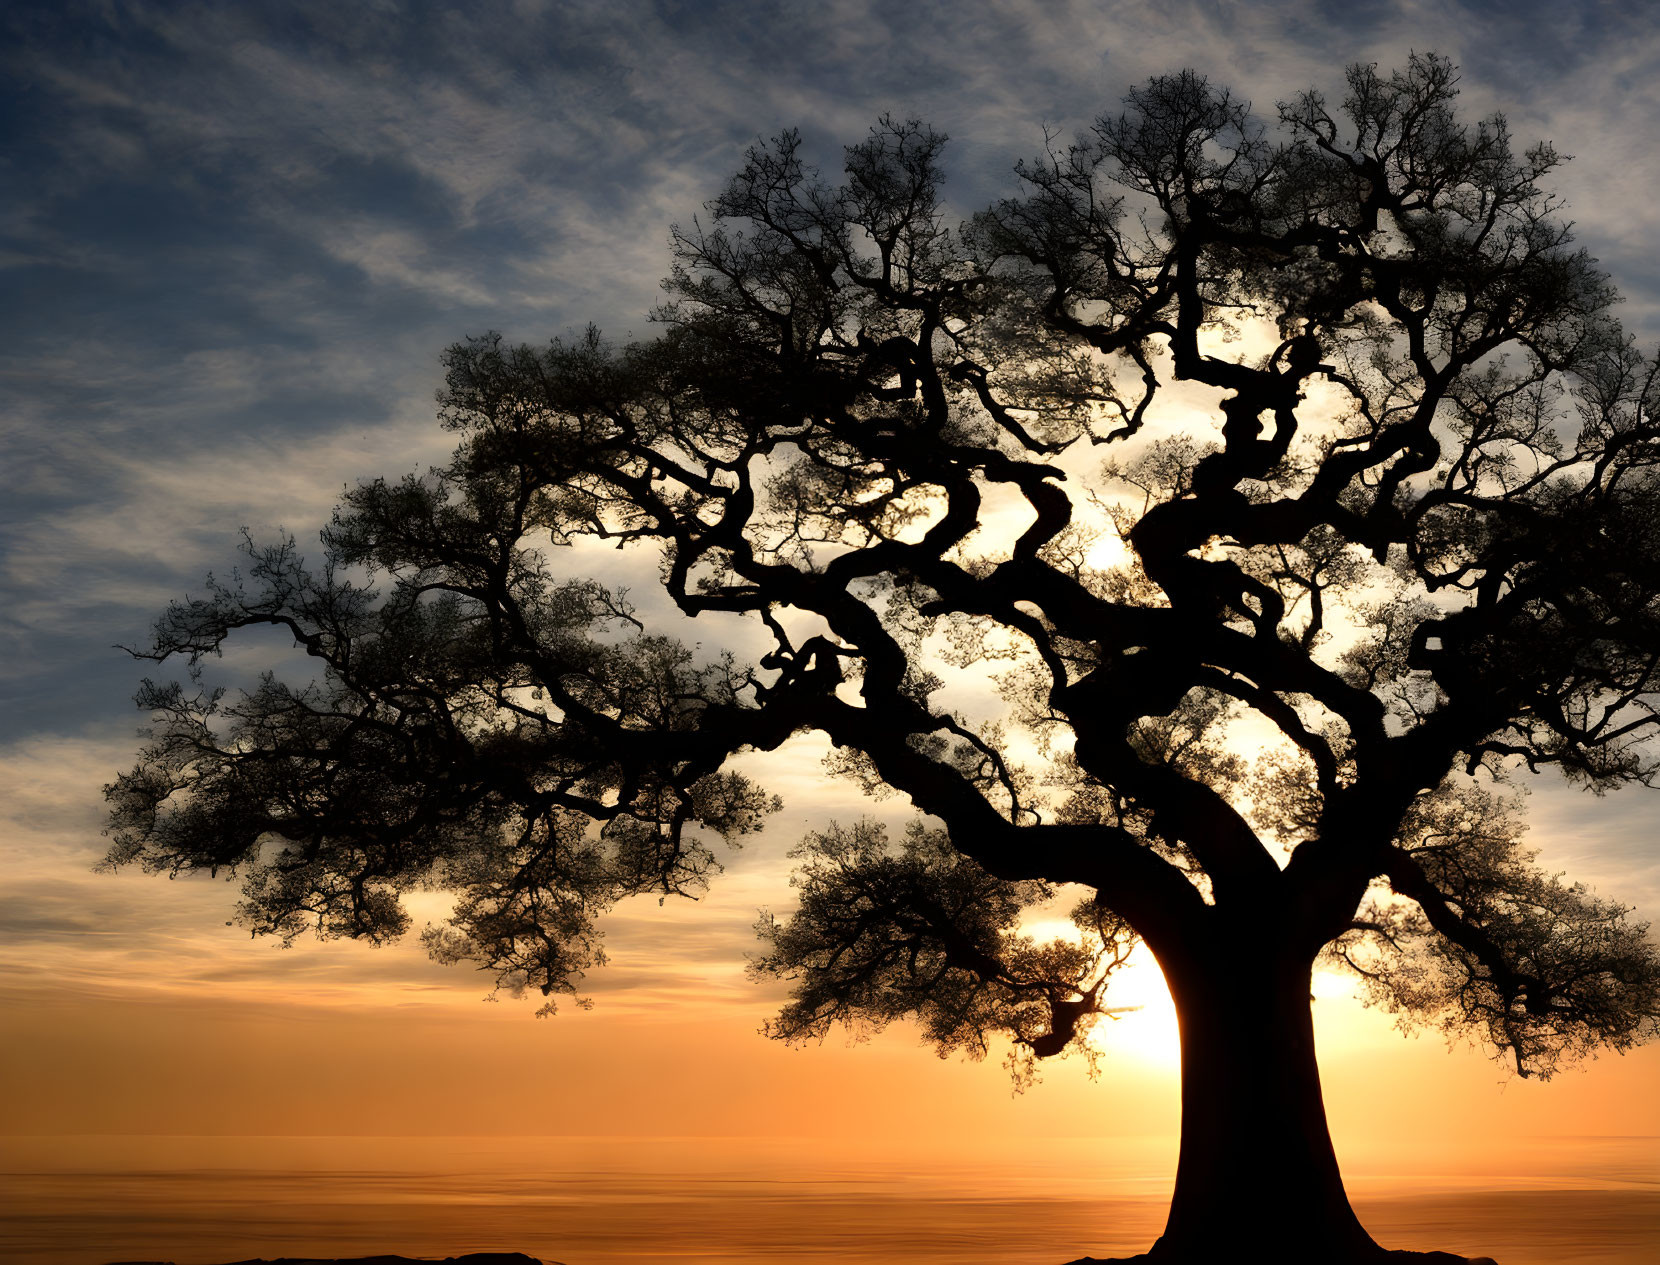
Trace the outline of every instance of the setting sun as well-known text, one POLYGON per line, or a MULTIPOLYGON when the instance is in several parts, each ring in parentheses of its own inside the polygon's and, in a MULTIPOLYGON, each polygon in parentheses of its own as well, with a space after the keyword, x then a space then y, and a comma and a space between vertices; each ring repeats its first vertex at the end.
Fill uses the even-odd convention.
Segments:
POLYGON ((1091 1031, 1090 1042, 1107 1058, 1126 1057, 1179 1075, 1181 1063, 1180 1035, 1176 1011, 1162 973, 1144 946, 1136 949, 1124 966, 1114 973, 1105 998, 1110 1013, 1091 1031))

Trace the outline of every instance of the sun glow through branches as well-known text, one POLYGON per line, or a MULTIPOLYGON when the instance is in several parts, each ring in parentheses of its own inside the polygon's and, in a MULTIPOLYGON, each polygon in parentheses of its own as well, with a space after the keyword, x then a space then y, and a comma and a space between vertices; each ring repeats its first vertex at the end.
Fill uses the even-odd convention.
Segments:
POLYGON ((1166 1070, 1173 1076, 1179 1073, 1181 1062, 1180 1035, 1175 1008, 1161 971, 1145 948, 1137 946, 1124 966, 1114 972, 1105 998, 1112 1013, 1092 1030, 1088 1040, 1109 1061, 1123 1056, 1145 1065, 1166 1070))

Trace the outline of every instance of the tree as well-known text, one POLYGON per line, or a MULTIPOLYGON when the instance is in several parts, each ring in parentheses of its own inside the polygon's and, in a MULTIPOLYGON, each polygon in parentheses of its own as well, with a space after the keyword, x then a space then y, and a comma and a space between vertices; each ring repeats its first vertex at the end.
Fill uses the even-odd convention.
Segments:
POLYGON ((167 610, 144 657, 197 661, 252 625, 283 627, 321 666, 318 680, 228 695, 200 684, 145 684, 153 742, 113 787, 113 865, 241 872, 253 930, 391 939, 408 927, 398 893, 435 882, 459 893, 452 923, 426 936, 437 957, 479 962, 509 985, 568 995, 596 958, 594 918, 627 895, 696 893, 717 867, 713 841, 755 831, 777 802, 727 762, 815 730, 853 788, 902 793, 926 818, 897 849, 869 822, 816 834, 800 848, 800 910, 764 924, 758 969, 796 982, 773 1033, 788 1040, 912 1015, 943 1049, 1012 1041, 1016 1067, 1085 1045, 1130 944, 1144 941, 1170 982, 1183 1042, 1182 1139, 1174 1202, 1155 1260, 1216 1261, 1253 1236, 1300 1260, 1370 1260, 1382 1254, 1350 1211, 1326 1129, 1308 994, 1316 960, 1344 962, 1401 1014, 1471 1027, 1527 1076, 1602 1044, 1625 1050, 1660 1023, 1660 955, 1625 910, 1538 868, 1519 837, 1518 776, 1550 766, 1595 791, 1655 778, 1660 616, 1660 376, 1608 314, 1615 295, 1539 185, 1559 160, 1547 144, 1516 153, 1502 117, 1460 123, 1453 67, 1432 55, 1390 75, 1352 66, 1340 110, 1312 90, 1279 105, 1277 130, 1191 71, 1152 80, 1075 142, 1016 166, 1024 192, 948 229, 936 131, 886 117, 846 153, 845 182, 832 186, 805 163, 795 132, 757 146, 703 220, 676 231, 660 338, 614 350, 595 333, 536 350, 486 335, 450 349, 440 417, 460 441, 446 468, 348 491, 310 571, 291 542, 250 550, 249 571, 167 610), (700 659, 595 580, 554 578, 547 550, 582 538, 660 551, 662 590, 684 615, 747 622, 765 652, 700 659), (1077 935, 1041 945, 1022 932, 1023 915, 1073 898, 1077 935), (1005 714, 976 716, 951 703, 962 681, 998 681, 1005 714))

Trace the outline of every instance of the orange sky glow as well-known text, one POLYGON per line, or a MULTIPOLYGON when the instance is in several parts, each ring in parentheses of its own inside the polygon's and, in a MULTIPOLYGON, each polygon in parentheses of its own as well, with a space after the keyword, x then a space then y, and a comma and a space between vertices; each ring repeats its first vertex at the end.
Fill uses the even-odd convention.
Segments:
MULTIPOLYGON (((301 940, 287 950, 230 925, 236 889, 222 882, 91 873, 100 851, 98 806, 74 792, 126 755, 122 741, 63 743, 8 762, 18 795, 9 803, 4 862, 13 879, 85 911, 89 932, 0 952, 8 1037, 0 1047, 0 1082, 11 1087, 1 1128, 7 1134, 676 1135, 857 1138, 876 1151, 928 1138, 992 1158, 1012 1139, 1053 1136, 1173 1138, 1179 1121, 1174 1016, 1157 970, 1139 949, 1108 1000, 1142 1008, 1100 1025, 1098 1080, 1076 1058, 1043 1065, 1041 1083, 1016 1096, 997 1052, 982 1063, 938 1059, 902 1024, 861 1042, 836 1032, 819 1046, 787 1048, 758 1035, 783 993, 743 975, 759 908, 789 909, 786 852, 803 823, 847 806, 849 790, 818 777, 819 749, 803 740, 784 753, 770 780, 787 807, 758 840, 727 857, 727 870, 704 900, 625 904, 608 924, 608 963, 589 978, 590 1011, 567 1004, 546 1020, 533 1017, 539 998, 485 1000, 487 977, 429 962, 413 939, 388 948, 301 940), (61 833, 76 826, 81 843, 68 847, 61 833)), ((1363 1007, 1345 976, 1316 975, 1316 1016, 1329 1115, 1347 1172, 1547 1174, 1551 1136, 1660 1134, 1660 1048, 1592 1060, 1544 1082, 1519 1079, 1477 1050, 1447 1046, 1434 1030, 1403 1037, 1388 1015, 1363 1007)), ((1535 843, 1549 830, 1577 871, 1606 891, 1648 887, 1653 874, 1596 874, 1594 809, 1643 809, 1640 790, 1601 802, 1566 792, 1534 795, 1535 843)), ((415 904, 416 924, 443 914, 437 893, 415 904)), ((905 809, 887 801, 859 806, 900 824, 905 809)))

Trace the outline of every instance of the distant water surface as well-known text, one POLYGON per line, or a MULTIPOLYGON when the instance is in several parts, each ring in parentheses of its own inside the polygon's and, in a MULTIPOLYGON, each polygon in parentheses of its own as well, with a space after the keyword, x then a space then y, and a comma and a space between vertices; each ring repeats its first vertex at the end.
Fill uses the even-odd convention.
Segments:
MULTIPOLYGON (((0 1137, 0 1258, 21 1265, 92 1265, 125 1258, 199 1265, 263 1256, 444 1255, 483 1250, 519 1251, 567 1265, 641 1265, 816 1260, 865 1265, 1057 1265, 1083 1255, 1109 1256, 1144 1251, 1161 1229, 1175 1157, 1170 1139, 1030 1139, 989 1156, 960 1147, 884 1148, 798 1139, 0 1137)), ((1386 1245, 1492 1255, 1503 1265, 1651 1265, 1660 1260, 1660 1138, 1548 1138, 1506 1157, 1506 1172, 1495 1174, 1473 1157, 1447 1156, 1438 1174, 1384 1155, 1343 1157, 1352 1195, 1367 1226, 1386 1245)))

